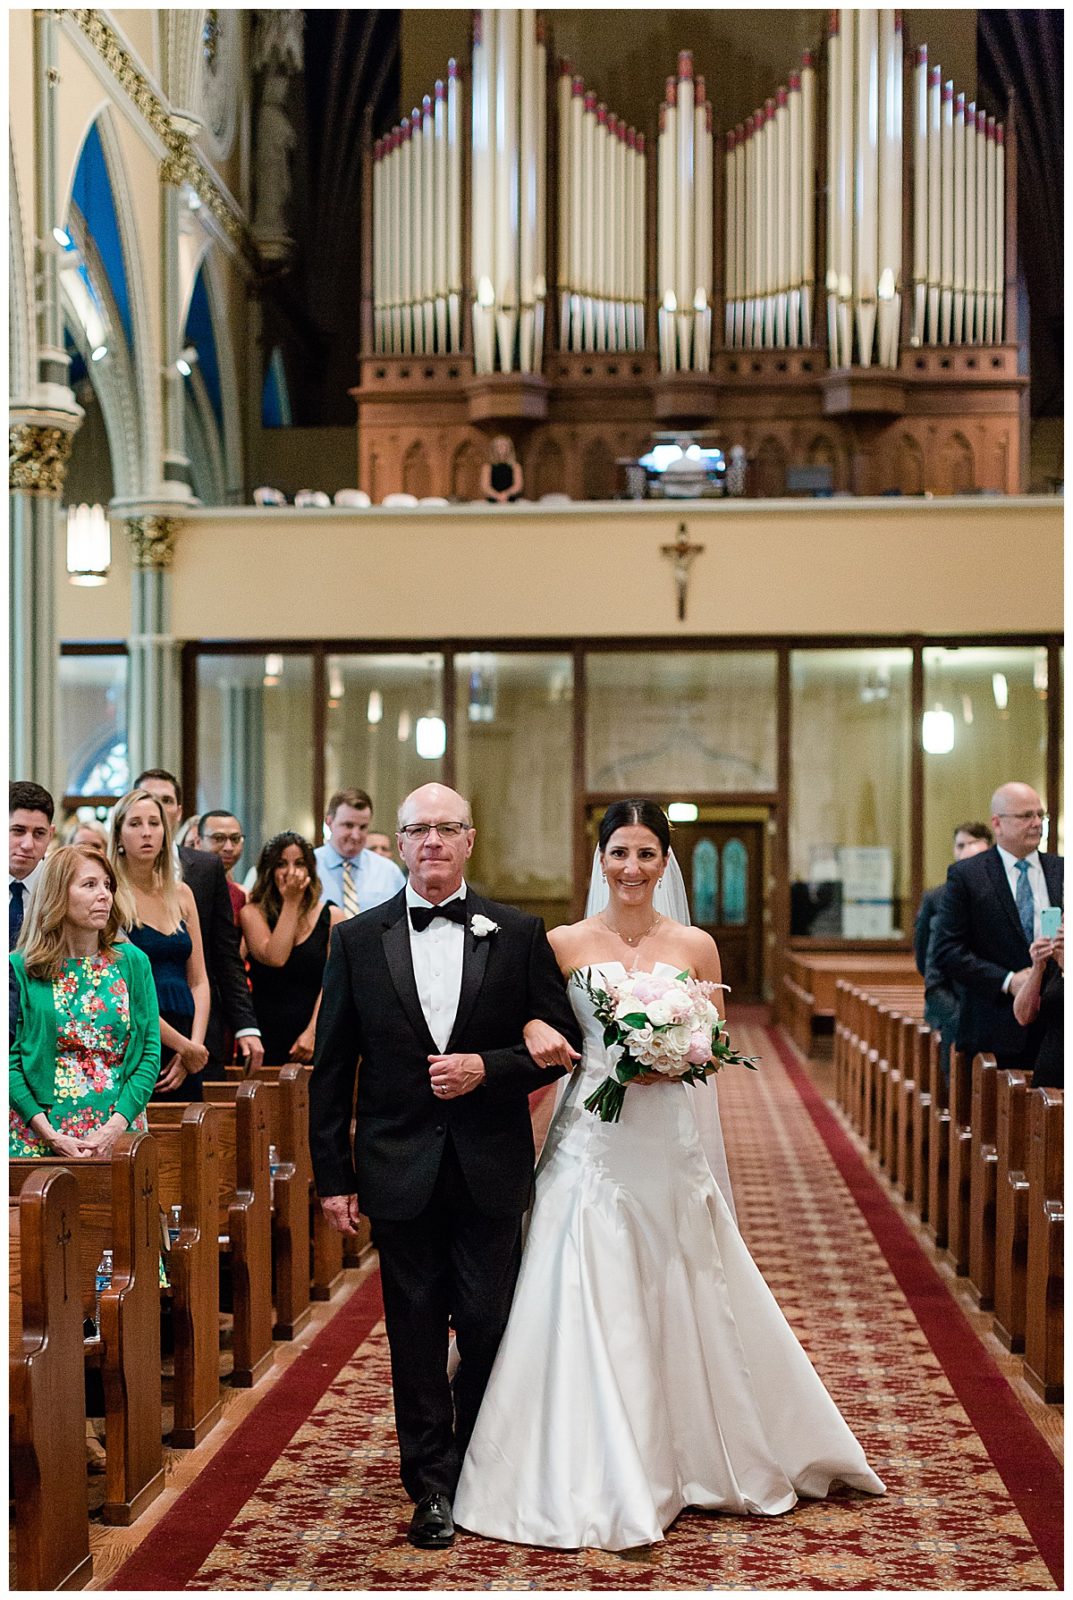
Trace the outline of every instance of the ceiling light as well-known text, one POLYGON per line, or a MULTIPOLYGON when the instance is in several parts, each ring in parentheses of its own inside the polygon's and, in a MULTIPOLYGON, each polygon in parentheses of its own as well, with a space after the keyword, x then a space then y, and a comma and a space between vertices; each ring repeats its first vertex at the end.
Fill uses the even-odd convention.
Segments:
POLYGON ((699 809, 696 804, 683 802, 671 802, 667 809, 667 814, 670 821, 688 823, 698 821, 699 809))
POLYGON ((68 509, 67 520, 67 554, 66 561, 69 581, 78 586, 100 586, 106 582, 110 566, 110 527, 102 505, 79 504, 68 509))
POLYGON ((416 727, 416 749, 419 757, 429 760, 437 760, 444 755, 446 748, 446 724, 440 716, 425 716, 418 719, 416 727))
POLYGON ((995 703, 998 710, 1002 711, 1007 708, 1009 695, 1008 690, 1008 684, 1005 674, 997 672, 992 675, 992 684, 995 703))
POLYGON ((376 725, 381 722, 383 715, 383 705, 382 696, 379 690, 374 689, 369 692, 367 711, 367 722, 371 725, 376 725))
POLYGON ((936 755, 950 753, 954 747, 954 719, 952 714, 944 709, 940 704, 934 710, 923 712, 922 741, 925 752, 936 755))
POLYGON ((100 344, 92 350, 90 358, 95 363, 103 359, 108 353, 108 347, 104 344, 100 344))

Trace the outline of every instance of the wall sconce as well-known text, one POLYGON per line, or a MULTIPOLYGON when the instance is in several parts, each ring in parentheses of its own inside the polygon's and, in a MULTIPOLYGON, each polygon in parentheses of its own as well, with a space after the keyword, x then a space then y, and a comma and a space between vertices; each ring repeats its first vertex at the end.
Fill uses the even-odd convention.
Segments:
POLYGON ((282 654, 272 653, 266 655, 264 659, 264 673, 262 682, 264 687, 272 687, 278 685, 282 676, 284 663, 282 654))
POLYGON ((437 715, 428 715, 418 719, 416 726, 416 750, 419 757, 428 760, 436 760, 444 755, 446 748, 446 728, 444 720, 437 715))
POLYGON ((106 583, 110 567, 111 546, 110 527, 103 507, 97 503, 92 506, 83 503, 69 508, 67 515, 67 567, 69 582, 79 586, 99 586, 106 583))
POLYGON ((922 741, 924 750, 929 754, 942 754, 949 753, 954 749, 955 736, 954 717, 939 704, 932 710, 923 712, 922 741))
POLYGON ((671 802, 667 808, 667 815, 670 821, 688 823, 698 821, 699 809, 696 804, 687 802, 671 802))

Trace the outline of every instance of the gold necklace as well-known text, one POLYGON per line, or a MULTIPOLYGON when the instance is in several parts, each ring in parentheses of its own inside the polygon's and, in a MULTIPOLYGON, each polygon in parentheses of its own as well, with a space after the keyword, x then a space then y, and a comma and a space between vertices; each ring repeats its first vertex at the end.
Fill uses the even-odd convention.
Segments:
POLYGON ((609 930, 629 946, 633 948, 654 932, 662 920, 662 915, 657 912, 655 918, 648 928, 635 937, 631 937, 613 926, 606 917, 602 919, 609 930))

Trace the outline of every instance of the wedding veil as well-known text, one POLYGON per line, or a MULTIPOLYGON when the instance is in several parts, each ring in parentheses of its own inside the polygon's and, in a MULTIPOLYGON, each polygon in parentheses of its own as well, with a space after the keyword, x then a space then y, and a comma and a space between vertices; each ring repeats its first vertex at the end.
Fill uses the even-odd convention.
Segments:
MULTIPOLYGON (((737 1221, 718 1106, 717 1074, 712 1074, 704 1082, 692 1085, 690 1096, 702 1146, 714 1178, 733 1216, 737 1221)), ((690 926, 691 917, 683 875, 672 850, 669 854, 663 876, 653 894, 653 908, 667 919, 690 926)), ((595 852, 585 913, 586 917, 595 916, 607 906, 609 895, 597 847, 595 852)))

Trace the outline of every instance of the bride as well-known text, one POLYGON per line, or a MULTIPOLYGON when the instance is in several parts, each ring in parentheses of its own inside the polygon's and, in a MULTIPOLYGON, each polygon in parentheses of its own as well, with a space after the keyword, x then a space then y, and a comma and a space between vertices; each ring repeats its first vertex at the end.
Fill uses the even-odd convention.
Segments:
MULTIPOLYGON (((698 1125, 718 1121, 713 1080, 694 1086, 652 1077, 631 1083, 619 1122, 604 1123, 582 1104, 612 1067, 590 1000, 574 980, 568 991, 585 1036, 583 1055, 562 1096, 538 1164, 533 1207, 512 1309, 464 1462, 454 1502, 455 1522, 483 1536, 533 1545, 619 1550, 657 1541, 684 1508, 771 1515, 791 1510, 799 1495, 822 1497, 835 1482, 876 1495, 885 1492, 763 1281, 735 1225, 719 1137, 702 1138, 698 1125)), ((633 971, 689 972, 698 979, 720 982, 718 950, 709 935, 660 913, 652 901, 666 870, 676 874, 667 819, 652 801, 613 803, 600 826, 597 862, 606 881, 606 908, 549 936, 564 975, 583 969, 597 986, 633 971)), ((525 1030, 530 1051, 543 1065, 574 1066, 568 1045, 555 1031, 538 1022, 525 1030)))

